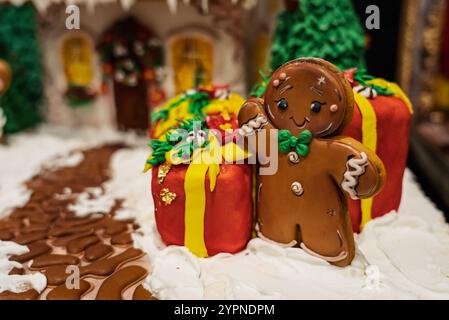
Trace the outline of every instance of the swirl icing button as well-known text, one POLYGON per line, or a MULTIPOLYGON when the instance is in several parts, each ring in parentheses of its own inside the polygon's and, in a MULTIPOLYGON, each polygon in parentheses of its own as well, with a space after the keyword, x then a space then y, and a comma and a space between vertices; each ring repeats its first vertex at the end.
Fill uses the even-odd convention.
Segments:
POLYGON ((296 152, 292 151, 288 153, 288 158, 290 162, 294 164, 298 164, 300 161, 299 155, 296 152))
POLYGON ((304 193, 304 190, 302 186, 299 182, 296 181, 291 184, 291 189, 294 195, 299 197, 300 196, 304 193))

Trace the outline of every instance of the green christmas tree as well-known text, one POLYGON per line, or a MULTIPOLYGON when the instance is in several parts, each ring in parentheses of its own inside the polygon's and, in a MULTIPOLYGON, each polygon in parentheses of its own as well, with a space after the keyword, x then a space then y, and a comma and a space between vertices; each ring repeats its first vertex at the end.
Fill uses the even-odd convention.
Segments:
POLYGON ((37 37, 37 22, 35 8, 30 4, 26 4, 22 6, 16 6, 5 4, 0 5, 0 57, 9 63, 12 69, 12 80, 11 87, 2 99, 1 104, 7 119, 6 125, 4 129, 5 133, 14 133, 33 126, 40 122, 41 118, 39 110, 43 95, 42 74, 40 56, 40 52, 37 37))
POLYGON ((287 61, 302 57, 319 57, 327 60, 335 64, 342 69, 347 69, 355 67, 365 69, 364 52, 364 35, 361 25, 350 0, 299 0, 297 7, 289 8, 280 13, 278 17, 272 48, 272 57, 271 64, 273 71, 287 61))

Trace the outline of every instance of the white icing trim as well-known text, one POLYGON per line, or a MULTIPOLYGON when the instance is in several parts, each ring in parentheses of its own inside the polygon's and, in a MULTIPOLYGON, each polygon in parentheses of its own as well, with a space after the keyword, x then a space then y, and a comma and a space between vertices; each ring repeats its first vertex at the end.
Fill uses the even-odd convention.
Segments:
POLYGON ((358 184, 358 178, 363 174, 364 174, 368 165, 368 158, 365 152, 361 152, 360 159, 355 158, 349 159, 346 163, 346 171, 344 174, 344 179, 341 185, 344 191, 345 191, 350 195, 351 199, 355 200, 359 199, 357 192, 355 189, 358 184), (354 169, 352 172, 350 168, 354 169))
POLYGON ((345 259, 347 256, 348 255, 346 251, 343 251, 338 255, 334 257, 324 256, 317 253, 310 249, 302 242, 301 242, 300 246, 304 251, 313 256, 324 260, 330 262, 337 262, 345 259))
POLYGON ((239 130, 239 134, 242 136, 249 136, 255 134, 255 130, 260 130, 263 126, 267 124, 268 122, 267 118, 263 115, 261 114, 257 114, 254 118, 248 121, 247 123, 243 124, 239 130))
POLYGON ((292 242, 286 243, 280 243, 270 239, 264 236, 260 230, 259 225, 257 222, 255 225, 255 230, 258 237, 263 240, 271 244, 273 244, 279 246, 283 248, 289 248, 293 247, 297 245, 297 241, 295 240, 290 241, 292 242))

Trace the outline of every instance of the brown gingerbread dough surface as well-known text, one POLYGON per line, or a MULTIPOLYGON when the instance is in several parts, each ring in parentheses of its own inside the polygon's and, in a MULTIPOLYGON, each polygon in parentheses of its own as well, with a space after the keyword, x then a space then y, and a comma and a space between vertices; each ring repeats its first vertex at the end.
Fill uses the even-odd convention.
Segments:
POLYGON ((252 98, 245 103, 239 114, 240 133, 253 139, 248 139, 248 147, 259 155, 260 166, 269 166, 274 156, 278 159, 277 173, 270 175, 262 175, 259 170, 257 189, 257 202, 258 232, 259 236, 286 246, 298 246, 310 254, 323 259, 336 266, 348 266, 356 254, 352 228, 348 212, 347 197, 362 199, 374 196, 381 190, 386 178, 384 166, 376 154, 352 138, 337 136, 352 119, 354 104, 353 92, 350 85, 341 72, 332 64, 323 60, 314 58, 302 58, 287 63, 274 72, 268 84, 264 99, 252 98), (292 142, 292 148, 274 150, 270 143, 270 137, 292 136, 289 141, 294 140, 301 134, 311 137, 304 145, 308 152, 302 155, 292 142))
POLYGON ((9 66, 5 61, 0 59, 0 96, 1 96, 6 92, 9 87, 11 79, 11 70, 9 66))

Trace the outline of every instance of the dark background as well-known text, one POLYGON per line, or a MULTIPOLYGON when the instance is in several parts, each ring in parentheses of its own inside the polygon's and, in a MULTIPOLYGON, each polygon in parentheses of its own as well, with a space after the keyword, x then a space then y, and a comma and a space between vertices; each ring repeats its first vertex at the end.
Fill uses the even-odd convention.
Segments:
POLYGON ((392 81, 397 80, 396 74, 397 66, 399 44, 402 8, 403 0, 385 1, 387 0, 352 0, 355 9, 360 18, 360 20, 365 31, 371 39, 371 44, 366 53, 366 60, 369 73, 375 76, 385 78, 392 81), (370 5, 377 5, 380 10, 380 30, 367 30, 365 26, 365 21, 368 16, 364 10, 370 5))

